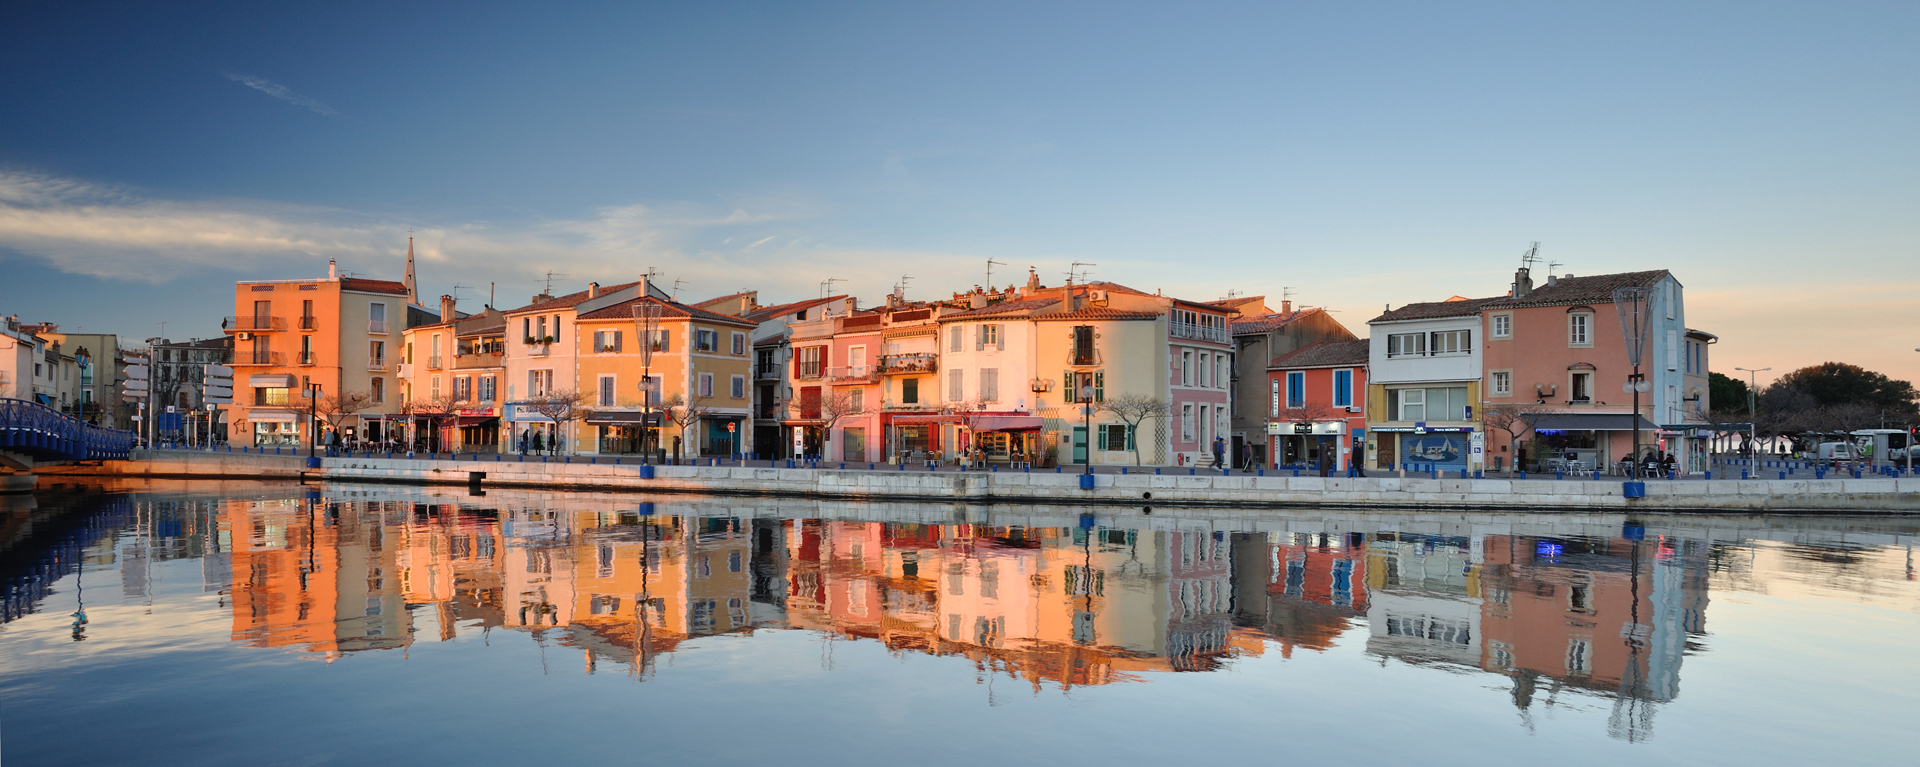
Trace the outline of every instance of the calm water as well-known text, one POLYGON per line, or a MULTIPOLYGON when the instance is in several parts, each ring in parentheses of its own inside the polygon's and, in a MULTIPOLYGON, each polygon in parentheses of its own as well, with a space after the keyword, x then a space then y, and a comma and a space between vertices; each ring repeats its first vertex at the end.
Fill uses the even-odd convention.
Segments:
POLYGON ((1920 520, 1589 515, 1264 513, 878 505, 525 493, 472 497, 401 488, 171 485, 2 500, 6 601, 0 641, 0 751, 6 764, 478 764, 543 762, 832 764, 1171 763, 1229 758, 1309 764, 1749 764, 1912 763, 1920 701, 1920 602, 1912 551, 1920 520))

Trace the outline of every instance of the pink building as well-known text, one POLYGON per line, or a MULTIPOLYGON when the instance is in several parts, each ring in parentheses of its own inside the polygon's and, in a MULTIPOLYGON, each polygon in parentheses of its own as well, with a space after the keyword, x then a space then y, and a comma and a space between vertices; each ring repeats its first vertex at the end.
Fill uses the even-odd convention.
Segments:
POLYGON ((1272 360, 1268 368, 1271 397, 1267 423, 1269 466, 1277 467, 1291 465, 1320 466, 1324 459, 1331 471, 1343 472, 1350 466, 1354 445, 1363 445, 1367 418, 1365 400, 1370 340, 1317 342, 1272 360))

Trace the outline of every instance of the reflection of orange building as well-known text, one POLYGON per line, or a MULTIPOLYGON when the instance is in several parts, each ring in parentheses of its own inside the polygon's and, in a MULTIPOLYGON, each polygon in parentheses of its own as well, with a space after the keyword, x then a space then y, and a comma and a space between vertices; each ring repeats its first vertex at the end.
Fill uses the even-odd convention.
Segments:
POLYGON ((1364 534, 1275 533, 1235 535, 1233 559, 1239 604, 1235 605, 1241 621, 1254 623, 1282 644, 1282 653, 1290 657, 1293 647, 1326 650, 1359 619, 1364 619, 1368 604, 1364 534))
POLYGON ((410 640, 410 627, 397 576, 397 528, 383 525, 376 514, 369 523, 356 513, 335 514, 336 508, 321 509, 295 500, 231 505, 220 526, 223 544, 232 546, 234 574, 233 638, 259 646, 306 646, 310 651, 331 653, 405 646, 410 640))

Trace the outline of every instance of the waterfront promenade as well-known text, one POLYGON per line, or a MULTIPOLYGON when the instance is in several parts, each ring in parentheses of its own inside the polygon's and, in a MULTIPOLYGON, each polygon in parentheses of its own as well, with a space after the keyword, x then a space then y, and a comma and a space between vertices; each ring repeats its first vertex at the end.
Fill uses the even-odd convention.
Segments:
POLYGON ((832 462, 812 465, 787 463, 657 466, 611 458, 469 454, 408 458, 364 455, 310 459, 303 455, 178 451, 137 451, 129 460, 60 470, 59 474, 165 478, 282 479, 309 481, 463 485, 480 492, 488 488, 526 488, 874 500, 1168 506, 1298 507, 1435 509, 1469 507, 1554 510, 1579 508, 1769 512, 1920 513, 1920 478, 1836 478, 1647 480, 1644 498, 1629 498, 1619 479, 1512 479, 1425 475, 1354 477, 1295 476, 1293 470, 1225 473, 1203 469, 1102 472, 1087 478, 1067 470, 965 471, 832 462))

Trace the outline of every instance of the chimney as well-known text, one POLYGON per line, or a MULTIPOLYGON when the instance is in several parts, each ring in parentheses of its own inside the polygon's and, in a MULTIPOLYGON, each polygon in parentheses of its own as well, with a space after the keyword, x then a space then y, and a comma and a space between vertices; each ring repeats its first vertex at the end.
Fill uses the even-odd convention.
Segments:
POLYGON ((450 295, 444 295, 440 297, 440 322, 451 322, 455 317, 455 313, 456 299, 450 295))
POLYGON ((1034 268, 1030 266, 1030 272, 1026 287, 1023 293, 1023 297, 1031 297, 1038 293, 1041 287, 1037 274, 1034 268))
POLYGON ((590 282, 587 287, 587 294, 589 299, 598 298, 600 285, 596 282, 590 282))
POLYGON ((983 308, 988 305, 988 299, 986 295, 979 292, 974 292, 968 299, 968 305, 970 309, 976 309, 983 308))
POLYGON ((1530 269, 1523 267, 1517 270, 1514 283, 1513 296, 1517 298, 1524 298, 1530 295, 1534 288, 1530 275, 1530 269))
POLYGON ((1548 278, 1546 286, 1549 287, 1553 287, 1557 286, 1558 276, 1550 274, 1548 278))
POLYGON ((1293 310, 1291 305, 1291 301, 1283 299, 1282 304, 1282 309, 1281 314, 1286 315, 1291 314, 1293 310))
POLYGON ((328 281, 338 281, 339 277, 336 260, 331 258, 330 257, 329 262, 328 281))

